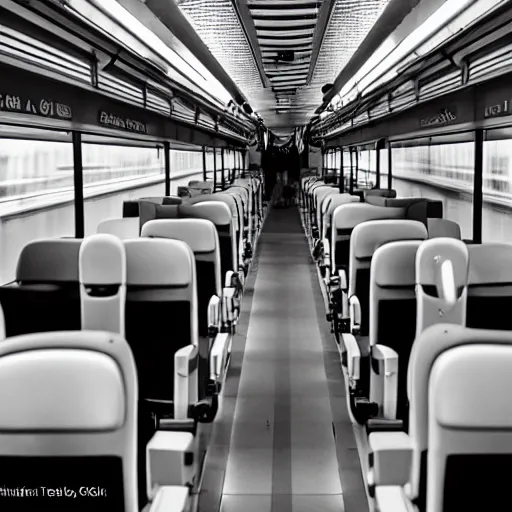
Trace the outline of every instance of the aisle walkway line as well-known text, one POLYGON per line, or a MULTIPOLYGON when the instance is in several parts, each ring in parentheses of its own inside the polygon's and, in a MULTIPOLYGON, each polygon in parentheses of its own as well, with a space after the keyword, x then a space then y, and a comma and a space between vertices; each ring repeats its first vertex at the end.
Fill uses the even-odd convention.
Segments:
POLYGON ((305 511, 331 512, 344 510, 333 426, 336 419, 332 413, 321 338, 310 271, 311 265, 307 244, 301 229, 297 209, 271 212, 260 241, 259 269, 257 276, 234 417, 234 422, 223 490, 221 512, 272 512, 305 511))

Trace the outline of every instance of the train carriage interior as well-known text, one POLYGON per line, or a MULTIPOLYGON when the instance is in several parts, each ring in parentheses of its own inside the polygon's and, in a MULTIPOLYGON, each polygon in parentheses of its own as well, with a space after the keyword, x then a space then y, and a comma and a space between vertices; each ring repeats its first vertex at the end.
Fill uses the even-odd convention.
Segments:
POLYGON ((508 509, 512 461, 512 60, 512 0, 0 0, 0 512, 85 512, 479 512, 508 509))

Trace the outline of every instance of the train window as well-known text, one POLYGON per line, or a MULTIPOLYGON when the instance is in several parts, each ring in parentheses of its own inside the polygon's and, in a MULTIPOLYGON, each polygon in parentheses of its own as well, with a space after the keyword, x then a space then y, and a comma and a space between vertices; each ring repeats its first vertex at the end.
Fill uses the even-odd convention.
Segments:
POLYGON ((13 280, 19 255, 23 247, 28 243, 37 239, 53 237, 75 236, 74 206, 73 153, 70 135, 66 133, 46 132, 42 130, 32 130, 32 137, 59 139, 63 141, 24 139, 0 138, 0 283, 4 284, 13 280))
POLYGON ((336 150, 335 157, 335 166, 337 179, 338 181, 340 176, 341 160, 341 151, 338 147, 336 150))
MULTIPOLYGON (((122 213, 122 205, 124 201, 140 197, 161 196, 165 194, 165 159, 163 147, 139 147, 84 143, 82 147, 82 153, 84 176, 84 211, 85 235, 88 236, 95 233, 99 223, 105 219, 120 217, 122 213)), ((177 194, 178 186, 186 186, 190 180, 202 180, 202 152, 171 150, 170 156, 171 178, 171 194, 177 194)))
POLYGON ((510 147, 512 143, 512 130, 493 130, 486 133, 483 150, 483 191, 482 228, 482 242, 505 242, 510 243, 512 239, 512 173, 509 166, 512 162, 510 147))
POLYGON ((222 153, 221 149, 217 149, 216 151, 215 149, 216 159, 216 181, 217 187, 221 187, 222 183, 222 153))
POLYGON ((214 154, 214 150, 210 149, 206 149, 206 177, 207 181, 214 181, 214 158, 215 158, 214 154))
POLYGON ((350 185, 351 167, 351 159, 350 152, 348 148, 344 148, 343 151, 343 172, 344 186, 344 190, 348 192, 349 190, 350 185))
POLYGON ((412 142, 392 149, 392 188, 396 189, 398 197, 422 197, 441 200, 443 204, 443 217, 460 224, 463 239, 472 239, 473 235, 472 223, 473 215, 474 154, 474 142, 461 142, 450 144, 432 144, 416 145, 412 142))
POLYGON ((203 165, 202 151, 199 150, 195 151, 171 150, 170 155, 171 180, 170 187, 170 195, 177 195, 178 187, 187 185, 190 180, 203 180, 203 173, 202 169, 203 165))
POLYGON ((84 188, 84 210, 85 232, 86 236, 96 233, 97 225, 104 220, 121 216, 123 201, 138 197, 163 195, 165 191, 164 180, 164 159, 163 148, 149 147, 134 147, 86 143, 82 147, 83 176, 84 188))
POLYGON ((388 148, 383 148, 379 150, 380 162, 380 188, 388 188, 389 161, 388 148))

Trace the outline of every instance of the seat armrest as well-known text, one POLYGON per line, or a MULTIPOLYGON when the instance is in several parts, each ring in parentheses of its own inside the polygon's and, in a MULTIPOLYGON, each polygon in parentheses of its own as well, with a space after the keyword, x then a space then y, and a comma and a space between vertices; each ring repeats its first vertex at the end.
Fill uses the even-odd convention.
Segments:
POLYGON ((376 488, 380 486, 404 486, 409 482, 411 475, 413 455, 413 442, 409 435, 404 432, 375 432, 370 434, 368 439, 369 447, 369 480, 376 488))
POLYGON ((361 319, 361 308, 360 303, 356 295, 352 295, 349 299, 350 323, 350 332, 355 335, 358 335, 360 331, 361 319))
POLYGON ((343 268, 338 270, 339 282, 340 288, 345 291, 348 291, 348 282, 346 272, 343 268))
POLYGON ((399 357, 396 351, 389 347, 378 344, 372 347, 372 358, 377 361, 378 375, 383 379, 383 399, 381 403, 384 419, 396 419, 398 384, 398 373, 399 357))
POLYGON ((329 242, 327 238, 323 238, 322 240, 323 250, 323 266, 327 268, 330 266, 330 246, 329 242))
POLYGON ((417 512, 418 509, 415 507, 406 495, 402 487, 398 486, 381 486, 376 488, 375 495, 376 512, 417 512))
POLYGON ((147 497, 151 500, 158 488, 162 486, 171 486, 192 484, 194 479, 194 437, 191 433, 185 432, 157 431, 149 441, 146 447, 146 477, 147 497))
POLYGON ((359 346, 355 338, 352 334, 344 333, 342 335, 343 344, 347 354, 347 367, 349 379, 351 385, 355 385, 360 378, 360 364, 361 354, 359 346))
POLYGON ((232 287, 228 288, 223 288, 223 307, 222 317, 224 325, 233 325, 238 320, 239 307, 236 293, 235 288, 232 287))
POLYGON ((1 341, 5 340, 6 336, 5 319, 5 318, 1 304, 0 306, 0 341, 1 341))
POLYGON ((216 337, 210 353, 210 371, 211 373, 210 378, 214 381, 219 383, 223 381, 227 358, 231 348, 231 336, 227 333, 219 333, 216 337))
POLYGON ((158 489, 152 502, 145 507, 143 512, 185 512, 188 510, 189 488, 184 486, 163 486, 158 489))
POLYGON ((175 369, 174 378, 174 418, 178 420, 186 419, 188 415, 189 404, 195 404, 198 399, 198 379, 197 375, 198 359, 198 348, 193 345, 189 345, 177 351, 174 358, 175 369))
POLYGON ((235 272, 231 271, 227 271, 225 277, 224 287, 232 287, 233 285, 233 277, 235 274, 235 272))
POLYGON ((221 303, 220 299, 217 295, 213 295, 210 300, 208 306, 208 329, 210 337, 214 337, 220 329, 221 323, 221 303))

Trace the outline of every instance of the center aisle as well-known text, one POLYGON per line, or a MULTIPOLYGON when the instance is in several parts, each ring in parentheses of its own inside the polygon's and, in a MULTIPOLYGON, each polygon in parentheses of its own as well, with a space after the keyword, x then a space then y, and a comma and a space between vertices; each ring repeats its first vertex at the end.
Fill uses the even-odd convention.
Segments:
MULTIPOLYGON (((349 457, 351 466, 345 474, 339 467, 338 458, 345 453, 353 455, 355 447, 352 430, 347 418, 343 393, 333 393, 333 375, 327 380, 326 367, 332 375, 332 364, 324 362, 325 332, 321 332, 317 307, 318 295, 313 288, 312 270, 313 266, 297 208, 270 211, 259 241, 259 262, 238 390, 221 502, 221 512, 339 512, 344 510, 341 479, 348 474, 350 487, 358 487, 357 468, 353 467, 354 456, 349 457), (340 427, 344 440, 334 438, 340 427), (340 413, 339 402, 345 412, 340 413)), ((362 501, 358 500, 358 506, 345 507, 347 512, 363 512, 362 501)))

